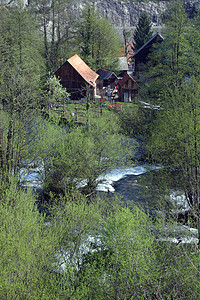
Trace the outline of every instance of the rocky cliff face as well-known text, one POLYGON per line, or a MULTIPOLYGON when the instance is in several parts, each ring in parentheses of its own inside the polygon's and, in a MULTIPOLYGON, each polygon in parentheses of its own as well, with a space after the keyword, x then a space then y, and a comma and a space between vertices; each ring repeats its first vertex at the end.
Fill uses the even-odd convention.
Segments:
MULTIPOLYGON (((128 0, 127 1, 113 0, 93 0, 95 1, 90 1, 97 9, 101 15, 107 18, 110 22, 112 24, 116 27, 121 27, 128 28, 136 26, 140 15, 142 11, 147 11, 151 19, 153 26, 162 26, 161 15, 166 9, 168 1, 148 1, 140 2, 128 0)), ((184 4, 187 11, 190 16, 192 15, 194 11, 200 8, 200 0, 184 0, 184 4)), ((84 5, 85 0, 73 0, 71 7, 73 11, 78 15, 84 5)))
MULTIPOLYGON (((162 32, 162 15, 165 11, 170 0, 162 1, 157 0, 153 1, 146 1, 140 2, 136 0, 126 0, 122 1, 118 0, 90 0, 90 3, 94 5, 100 14, 109 20, 112 25, 117 29, 119 34, 123 37, 123 28, 127 29, 130 33, 130 39, 134 29, 138 22, 140 15, 145 10, 149 15, 152 22, 152 26, 153 32, 162 32)), ((185 8, 189 16, 191 17, 197 9, 200 9, 200 0, 183 0, 185 8)), ((79 15, 85 4, 85 0, 72 0, 72 3, 70 4, 70 8, 75 16, 79 15)))
POLYGON ((165 11, 166 7, 166 1, 155 2, 151 1, 145 2, 120 1, 116 0, 109 0, 107 1, 95 1, 95 5, 100 13, 102 15, 108 19, 114 26, 119 27, 123 27, 127 28, 135 26, 142 11, 147 11, 154 25, 161 25, 161 14, 165 11))
MULTIPOLYGON (((163 25, 161 19, 162 13, 166 10, 168 1, 161 1, 157 0, 153 1, 125 0, 124 1, 118 0, 72 0, 71 4, 67 4, 70 8, 75 17, 76 16, 79 15, 84 6, 86 1, 90 2, 91 4, 95 6, 100 14, 106 18, 117 28, 130 28, 136 26, 140 15, 142 11, 146 11, 149 15, 151 19, 152 23, 154 27, 163 25)), ((192 16, 195 10, 200 9, 200 0, 179 0, 184 1, 184 5, 190 17, 192 16)), ((20 0, 22 3, 23 1, 26 6, 34 2, 34 0, 20 0)), ((10 3, 10 0, 0 0, 0 4, 6 3, 10 3)), ((13 0, 12 3, 17 3, 19 0, 13 0)), ((50 3, 53 0, 49 0, 50 3)))

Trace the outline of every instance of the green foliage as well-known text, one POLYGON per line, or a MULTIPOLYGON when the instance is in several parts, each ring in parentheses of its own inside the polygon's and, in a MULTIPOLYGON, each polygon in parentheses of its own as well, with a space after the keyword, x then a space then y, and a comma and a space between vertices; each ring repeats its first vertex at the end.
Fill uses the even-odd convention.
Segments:
MULTIPOLYGON (((160 230, 164 228, 162 223, 160 229, 157 223, 152 224, 148 216, 136 207, 134 207, 132 212, 128 209, 123 209, 113 205, 112 211, 108 210, 106 216, 97 227, 97 238, 93 243, 93 250, 83 255, 83 260, 80 268, 77 287, 77 291, 80 298, 99 299, 151 299, 155 298, 159 299, 172 297, 173 298, 190 298, 190 295, 197 296, 199 289, 199 273, 196 274, 199 261, 199 254, 195 247, 178 246, 165 242, 160 242, 156 241, 152 229, 160 230), (191 250, 195 252, 191 256, 191 250)), ((169 230, 173 231, 175 227, 168 225, 169 230)), ((167 235, 163 232, 163 238, 167 240, 167 235)))
POLYGON ((54 209, 54 218, 51 214, 51 222, 47 222, 46 218, 39 213, 35 204, 35 200, 31 195, 30 191, 26 192, 20 191, 14 183, 1 194, 0 209, 0 242, 1 254, 0 261, 1 265, 0 276, 0 299, 41 299, 66 299, 74 296, 77 283, 77 272, 78 262, 82 257, 81 247, 91 232, 92 228, 96 228, 99 222, 102 209, 100 203, 88 205, 83 198, 77 203, 68 201, 66 206, 54 209))
POLYGON ((0 118, 0 155, 1 175, 0 179, 9 182, 11 176, 15 175, 19 176, 20 167, 26 151, 25 141, 26 131, 34 117, 40 95, 40 76, 44 70, 44 66, 41 51, 40 32, 30 13, 20 6, 0 6, 0 65, 1 69, 0 80, 1 87, 0 92, 1 113, 0 118))
POLYGON ((62 294, 62 280, 58 285, 57 276, 52 267, 57 244, 57 240, 51 229, 46 226, 43 218, 37 211, 30 192, 26 193, 18 190, 14 185, 9 190, 5 190, 0 203, 0 223, 1 233, 0 238, 1 256, 0 261, 1 265, 0 278, 0 295, 1 299, 50 299, 62 294))
POLYGON ((36 32, 34 30, 34 23, 31 23, 31 17, 28 21, 29 16, 26 12, 18 10, 17 8, 12 10, 1 8, 0 10, 1 18, 0 18, 2 34, 0 40, 1 47, 0 62, 1 69, 0 80, 1 84, 0 99, 3 105, 2 106, 3 110, 8 112, 9 115, 8 122, 11 132, 20 134, 23 141, 23 131, 24 121, 29 122, 34 114, 32 110, 37 108, 37 102, 40 85, 40 80, 39 75, 41 71, 41 57, 38 49, 37 49, 37 41, 34 40, 36 32), (33 35, 29 32, 31 27, 33 35), (20 133, 20 127, 22 130, 20 133))
POLYGON ((151 21, 147 13, 147 12, 144 11, 141 15, 139 19, 138 23, 134 32, 133 37, 135 50, 137 50, 141 47, 151 38, 153 34, 151 30, 152 25, 151 22, 151 21))
MULTIPOLYGON (((161 242, 156 244, 156 261, 158 276, 159 278, 153 289, 154 293, 158 299, 164 298, 169 299, 187 299, 198 298, 199 288, 199 274, 197 270, 197 267, 199 263, 199 256, 198 249, 190 245, 178 245, 176 246, 172 243, 161 242)), ((173 229, 173 225, 171 228, 173 229)))
POLYGON ((48 105, 62 105, 64 111, 64 106, 70 96, 70 95, 66 90, 61 84, 56 76, 53 76, 49 78, 47 82, 47 91, 48 89, 47 99, 48 105))
POLYGON ((32 14, 40 25, 41 33, 42 31, 43 50, 43 54, 45 59, 47 70, 54 73, 59 66, 63 61, 66 57, 69 52, 71 52, 73 31, 72 28, 74 25, 74 16, 70 15, 69 8, 71 0, 57 0, 49 1, 37 0, 32 2, 28 5, 28 9, 32 14))
POLYGON ((195 71, 194 65, 191 64, 191 54, 193 51, 190 45, 191 43, 189 20, 183 7, 183 3, 179 1, 176 1, 171 3, 168 11, 164 19, 166 26, 163 33, 165 38, 163 42, 152 52, 148 70, 151 69, 147 75, 145 86, 141 91, 141 95, 146 102, 150 102, 154 104, 160 104, 165 105, 162 100, 167 89, 177 86, 181 86, 186 76, 192 76, 194 69, 195 71))
POLYGON ((144 108, 143 106, 138 103, 135 107, 132 106, 131 108, 125 109, 119 112, 119 115, 120 127, 123 133, 123 134, 134 137, 139 136, 143 138, 146 137, 148 138, 150 133, 151 127, 155 120, 157 115, 157 111, 156 110, 148 109, 144 108))
POLYGON ((83 11, 82 18, 77 25, 77 44, 79 45, 80 53, 85 62, 92 68, 96 70, 99 68, 105 68, 109 69, 114 66, 116 68, 118 54, 121 44, 118 36, 116 32, 106 19, 100 18, 95 8, 87 4, 83 11))
POLYGON ((199 70, 200 60, 199 62, 200 56, 200 50, 198 46, 200 41, 200 36, 199 32, 200 26, 200 17, 198 13, 190 22, 189 25, 190 25, 188 29, 189 29, 188 37, 189 43, 189 51, 188 55, 190 59, 188 66, 189 66, 189 76, 192 75, 199 78, 199 74, 200 74, 199 70))
POLYGON ((19 178, 19 173, 21 162, 22 157, 25 153, 25 145, 24 141, 25 137, 25 128, 23 123, 18 119, 12 119, 9 114, 3 111, 0 111, 0 163, 1 167, 0 172, 0 182, 6 180, 4 181, 9 181, 11 176, 14 175, 19 178))
POLYGON ((123 144, 123 138, 118 134, 119 128, 117 121, 113 115, 111 120, 103 116, 101 118, 90 120, 86 127, 84 126, 72 129, 70 132, 66 132, 66 129, 58 127, 54 125, 46 124, 36 129, 39 130, 37 138, 37 145, 33 147, 39 149, 35 153, 37 159, 43 161, 45 170, 44 177, 44 186, 47 191, 63 192, 67 189, 72 191, 81 181, 85 181, 88 191, 90 191, 99 183, 96 181, 99 176, 116 165, 123 164, 125 161, 128 162, 129 157, 133 155, 133 151, 132 146, 123 144))
POLYGON ((22 102, 23 98, 27 99, 27 94, 31 95, 28 103, 32 104, 31 100, 34 89, 38 88, 39 76, 42 72, 44 67, 41 52, 40 33, 38 28, 28 11, 22 9, 16 6, 8 8, 6 7, 0 7, 0 46, 1 44, 0 53, 0 62, 1 68, 0 81, 2 85, 0 97, 6 101, 14 101, 14 98, 20 98, 22 102))
MULTIPOLYGON (((146 274, 150 271, 149 267, 150 259, 154 259, 153 254, 151 250, 153 239, 147 224, 149 223, 148 216, 144 214, 135 207, 134 212, 131 212, 127 209, 122 209, 108 216, 105 226, 103 229, 102 242, 110 251, 109 264, 106 265, 108 273, 104 285, 107 285, 108 289, 107 299, 112 298, 127 298, 131 297, 138 298, 145 294, 146 287, 150 286, 151 278, 146 279, 146 274), (138 235, 143 237, 138 241, 138 235)), ((97 298, 97 296, 93 293, 93 297, 97 298)), ((103 297, 103 292, 101 297, 103 297)))
POLYGON ((94 261, 89 260, 90 266, 84 273, 83 282, 89 287, 86 291, 89 295, 90 299, 124 299, 128 298, 141 299, 142 295, 151 295, 151 284, 153 272, 151 263, 154 259, 154 254, 151 252, 153 240, 154 239, 147 224, 149 224, 148 216, 135 207, 134 212, 130 212, 129 209, 116 209, 113 214, 111 212, 106 219, 99 234, 102 247, 99 257, 95 258, 95 252, 93 255, 94 261), (138 238, 142 235, 142 239, 138 238), (146 276, 147 272, 150 276, 146 276))
MULTIPOLYGON (((114 201, 95 198, 90 203, 83 197, 76 199, 60 199, 60 205, 54 206, 51 211, 51 216, 48 222, 45 216, 38 212, 30 191, 26 192, 20 191, 14 183, 1 194, 0 209, 0 242, 1 252, 0 261, 1 265, 0 274, 0 299, 65 299, 69 298, 74 299, 124 299, 128 298, 139 299, 160 299, 165 298, 186 299, 195 298, 200 292, 198 265, 200 261, 199 252, 192 246, 174 245, 170 243, 156 241, 154 230, 159 235, 161 229, 165 228, 161 237, 166 238, 166 224, 152 223, 148 216, 137 207, 133 207, 132 213, 128 208, 122 208, 114 201)), ((174 232, 174 227, 167 227, 174 232)))
POLYGON ((150 150, 153 156, 166 164, 172 164, 181 169, 181 176, 184 189, 191 208, 195 210, 198 220, 199 212, 197 194, 198 193, 195 187, 199 187, 199 181, 198 168, 200 156, 199 142, 199 135, 200 123, 199 125, 200 107, 199 101, 200 93, 200 86, 193 76, 191 82, 187 82, 180 88, 175 88, 174 91, 169 91, 166 95, 167 99, 165 109, 158 114, 158 118, 152 129, 152 136, 150 140, 150 150))
POLYGON ((200 230, 199 179, 199 130, 200 126, 199 121, 200 112, 199 107, 200 88, 198 83, 199 79, 199 65, 195 52, 199 50, 196 47, 196 43, 190 38, 195 36, 198 44, 200 37, 196 30, 199 25, 199 18, 195 19, 191 24, 187 17, 182 2, 176 1, 171 4, 168 13, 165 18, 167 35, 164 41, 158 50, 153 53, 152 60, 153 67, 150 73, 152 76, 148 83, 147 87, 144 91, 151 102, 155 104, 160 104, 160 109, 157 113, 157 119, 150 125, 151 133, 149 143, 149 147, 152 157, 158 161, 163 163, 172 165, 180 170, 180 181, 185 192, 186 198, 190 206, 199 234, 198 238, 200 242, 200 230))

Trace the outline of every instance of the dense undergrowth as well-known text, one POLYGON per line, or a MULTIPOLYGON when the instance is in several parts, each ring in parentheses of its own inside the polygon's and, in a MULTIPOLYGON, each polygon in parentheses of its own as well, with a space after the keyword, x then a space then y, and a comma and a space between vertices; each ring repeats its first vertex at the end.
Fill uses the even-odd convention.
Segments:
POLYGON ((162 229, 162 221, 152 223, 151 219, 143 211, 136 207, 131 211, 118 205, 116 200, 104 199, 95 196, 90 203, 81 195, 79 201, 62 198, 58 206, 51 207, 51 213, 49 219, 44 215, 39 213, 35 205, 35 200, 30 191, 26 192, 19 190, 13 183, 1 196, 0 212, 1 216, 0 220, 1 233, 0 237, 1 255, 0 259, 1 267, 0 295, 1 299, 163 299, 197 299, 200 291, 199 276, 199 268, 200 258, 199 251, 192 245, 187 246, 157 241, 155 233, 162 229))

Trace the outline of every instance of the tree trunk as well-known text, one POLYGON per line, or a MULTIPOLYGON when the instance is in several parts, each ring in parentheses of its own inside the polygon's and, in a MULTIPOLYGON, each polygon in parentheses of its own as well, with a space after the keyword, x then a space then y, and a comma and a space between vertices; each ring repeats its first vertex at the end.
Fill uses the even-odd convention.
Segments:
POLYGON ((0 127, 0 161, 1 173, 2 175, 1 176, 3 181, 5 170, 5 160, 3 146, 3 131, 0 127))
POLYGON ((12 146, 12 133, 13 127, 12 120, 9 121, 9 126, 7 136, 7 142, 6 159, 6 168, 5 173, 6 171, 5 177, 6 175, 6 181, 9 181, 9 176, 11 172, 11 162, 12 156, 11 158, 12 146))

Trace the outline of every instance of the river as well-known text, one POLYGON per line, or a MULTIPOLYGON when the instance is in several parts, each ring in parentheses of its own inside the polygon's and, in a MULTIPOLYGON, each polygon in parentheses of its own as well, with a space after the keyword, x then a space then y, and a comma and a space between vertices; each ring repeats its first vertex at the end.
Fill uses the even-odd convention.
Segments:
MULTIPOLYGON (((151 216, 162 216, 165 220, 168 216, 172 216, 177 220, 182 218, 182 222, 185 214, 189 208, 183 191, 182 191, 177 183, 176 175, 170 170, 166 169, 159 165, 151 165, 147 163, 139 163, 127 168, 115 168, 110 172, 100 177, 103 181, 97 186, 97 191, 107 193, 108 197, 113 197, 117 196, 121 200, 122 205, 130 207, 130 209, 134 209, 134 204, 140 207, 144 210, 151 216), (172 176, 167 183, 167 174, 172 176)), ((197 243, 197 229, 190 227, 187 223, 175 222, 172 229, 165 225, 163 235, 158 236, 160 240, 165 240, 177 243, 197 243)))
MULTIPOLYGON (((137 164, 132 164, 132 166, 126 167, 115 168, 98 178, 100 182, 96 189, 97 192, 105 194, 109 197, 118 197, 120 200, 122 205, 130 207, 130 209, 134 209, 134 205, 138 205, 140 207, 152 216, 157 215, 163 216, 170 215, 178 216, 182 215, 184 217, 185 212, 189 209, 183 192, 176 183, 176 180, 170 180, 169 184, 165 185, 166 177, 166 173, 161 165, 151 165, 147 163, 142 163, 138 162, 137 164)), ((172 230, 166 226, 164 230, 167 235, 167 239, 165 235, 159 235, 159 239, 169 240, 175 243, 189 243, 193 242, 197 243, 197 229, 188 227, 188 224, 183 225, 178 222, 172 230)), ((42 176, 41 178, 42 168, 38 168, 36 169, 31 169, 27 173, 25 169, 22 172, 22 177, 27 183, 24 185, 39 188, 42 184, 42 176)))

